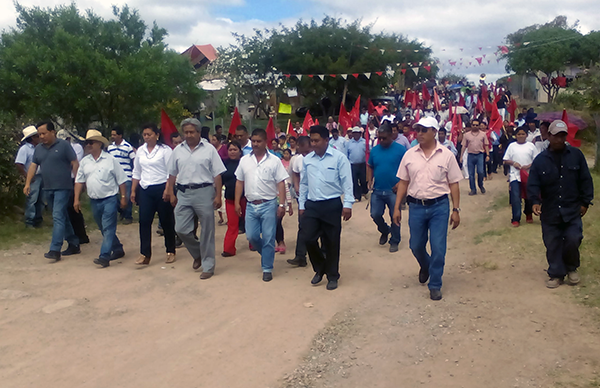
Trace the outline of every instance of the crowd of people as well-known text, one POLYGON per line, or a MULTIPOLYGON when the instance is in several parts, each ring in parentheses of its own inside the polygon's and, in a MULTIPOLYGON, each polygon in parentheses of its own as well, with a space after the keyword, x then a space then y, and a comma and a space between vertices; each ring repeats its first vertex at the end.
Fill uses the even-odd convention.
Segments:
POLYGON ((342 220, 350 220, 354 203, 369 200, 370 215, 380 235, 379 245, 387 245, 392 254, 400 249, 402 211, 408 206, 409 246, 420 266, 419 283, 428 283, 431 299, 440 300, 449 222, 453 229, 460 225, 460 180, 469 179, 470 195, 485 194, 484 181, 505 174, 512 208, 511 224, 520 226, 523 199, 526 222, 533 222, 533 214, 541 215, 542 231, 549 265, 547 287, 557 287, 566 276, 571 283, 579 283, 579 245, 583 237, 581 220, 593 198, 592 179, 581 151, 566 144, 567 125, 563 122, 539 123, 533 110, 522 110, 517 123, 505 120, 511 95, 501 88, 473 87, 453 92, 428 82, 422 86, 423 93, 392 106, 381 103, 363 109, 356 122, 346 128, 329 116, 326 124, 303 128, 299 122, 286 134, 276 125, 274 138, 261 128, 250 131, 241 124, 227 137, 217 125, 213 134, 194 117, 181 121, 180 130, 169 137, 173 148, 162 141, 161 131, 152 123, 142 126, 143 145, 134 147, 123 138, 124 131, 116 126, 111 132, 111 143, 96 128, 87 131, 84 151, 77 142, 77 136, 65 130, 57 131, 50 120, 23 129, 23 144, 14 163, 26 179, 24 192, 27 196, 25 219, 26 227, 36 227, 41 223, 44 200, 52 208, 53 228, 52 240, 46 258, 54 260, 81 252, 80 245, 89 242, 81 214, 81 195, 85 190, 90 199, 92 214, 104 238, 95 264, 104 267, 126 254, 117 234, 117 222, 132 223, 132 204, 139 208, 139 265, 149 265, 152 259, 152 224, 157 213, 165 248, 165 263, 176 262, 176 247, 184 245, 192 257, 194 270, 202 269, 200 279, 211 279, 216 269, 215 209, 221 225, 227 224, 221 257, 235 257, 237 237, 245 232, 250 249, 260 255, 263 282, 272 281, 275 254, 287 252, 282 221, 285 214, 292 216, 297 207, 298 225, 294 257, 286 261, 292 266, 305 267, 309 256, 315 275, 311 281, 314 286, 327 277, 327 290, 338 288, 342 220), (500 125, 493 124, 495 108, 502 119, 500 125), (441 101, 424 98, 429 92, 441 101), (484 108, 494 103, 492 113, 484 108))

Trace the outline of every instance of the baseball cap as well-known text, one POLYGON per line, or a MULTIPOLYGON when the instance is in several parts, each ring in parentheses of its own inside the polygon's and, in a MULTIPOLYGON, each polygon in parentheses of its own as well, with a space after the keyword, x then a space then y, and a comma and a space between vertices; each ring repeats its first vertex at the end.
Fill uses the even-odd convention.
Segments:
POLYGON ((363 131, 364 130, 360 127, 356 126, 352 128, 352 132, 354 133, 355 132, 362 133, 363 131))
POLYGON ((429 128, 434 128, 439 131, 439 124, 437 120, 435 118, 431 117, 425 117, 420 119, 417 123, 413 125, 413 129, 414 128, 419 125, 429 128))
POLYGON ((550 124, 548 132, 552 135, 556 135, 561 132, 568 133, 568 129, 567 125, 564 121, 560 120, 555 120, 550 124))

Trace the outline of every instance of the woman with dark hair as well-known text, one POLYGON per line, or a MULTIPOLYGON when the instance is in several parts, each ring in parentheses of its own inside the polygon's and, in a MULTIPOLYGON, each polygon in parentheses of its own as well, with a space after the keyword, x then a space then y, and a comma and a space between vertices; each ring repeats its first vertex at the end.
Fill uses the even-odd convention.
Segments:
POLYGON ((145 143, 138 149, 134 163, 132 178, 131 202, 139 204, 139 218, 140 250, 141 256, 137 259, 136 264, 143 265, 149 264, 152 255, 151 246, 151 232, 153 219, 157 211, 164 233, 165 245, 167 254, 166 263, 172 263, 176 260, 175 249, 174 213, 170 201, 165 201, 166 185, 168 174, 167 166, 172 153, 171 148, 162 142, 161 133, 155 124, 151 123, 143 126, 142 136, 145 143), (139 195, 136 195, 138 186, 140 186, 139 195))
MULTIPOLYGON (((236 252, 235 244, 239 233, 239 225, 240 219, 235 210, 235 193, 236 179, 235 172, 239 164, 242 153, 242 148, 238 142, 234 141, 227 145, 228 155, 228 159, 223 161, 227 170, 222 174, 222 183, 225 187, 225 205, 227 217, 227 230, 224 239, 224 247, 221 256, 226 257, 234 256, 236 252)), ((245 204, 243 204, 241 209, 245 209, 245 204)), ((241 201, 245 201, 243 194, 241 201)))

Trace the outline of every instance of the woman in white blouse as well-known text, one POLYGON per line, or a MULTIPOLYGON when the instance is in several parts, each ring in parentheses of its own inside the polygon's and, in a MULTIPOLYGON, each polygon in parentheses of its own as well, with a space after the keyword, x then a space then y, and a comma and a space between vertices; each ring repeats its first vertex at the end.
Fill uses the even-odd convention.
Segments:
POLYGON ((136 264, 143 265, 149 264, 152 254, 151 248, 152 240, 152 222, 157 211, 159 219, 164 231, 164 237, 167 256, 166 263, 172 263, 176 261, 175 249, 174 212, 169 200, 165 201, 165 190, 168 177, 167 166, 172 153, 171 148, 163 143, 160 139, 161 134, 156 125, 151 123, 143 127, 142 135, 145 143, 137 150, 132 177, 131 202, 139 204, 139 218, 140 250, 141 256, 137 259, 136 264), (138 193, 138 184, 140 188, 138 193))

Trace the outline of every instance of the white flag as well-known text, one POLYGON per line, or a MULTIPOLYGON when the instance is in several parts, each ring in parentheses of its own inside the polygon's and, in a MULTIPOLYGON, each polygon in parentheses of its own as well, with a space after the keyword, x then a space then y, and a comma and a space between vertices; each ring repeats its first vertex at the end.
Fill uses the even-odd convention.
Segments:
POLYGON ((347 78, 348 74, 341 74, 341 76, 345 81, 347 78))
POLYGON ((368 80, 369 79, 370 79, 371 74, 369 71, 368 73, 364 73, 364 74, 368 80))
POLYGON ((296 75, 295 75, 298 80, 301 80, 302 79, 302 75, 298 74, 296 75))
POLYGON ((413 67, 411 68, 415 74, 416 75, 418 75, 419 67, 413 67))
POLYGON ((318 77, 322 80, 324 80, 324 76, 326 75, 323 74, 319 74, 318 77))

